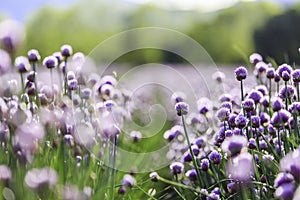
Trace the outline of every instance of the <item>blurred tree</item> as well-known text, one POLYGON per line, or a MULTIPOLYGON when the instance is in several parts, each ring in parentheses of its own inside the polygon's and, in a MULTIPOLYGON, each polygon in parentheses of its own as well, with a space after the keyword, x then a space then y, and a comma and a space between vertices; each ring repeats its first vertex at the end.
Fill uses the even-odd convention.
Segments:
POLYGON ((243 59, 248 59, 248 55, 254 51, 254 47, 252 37, 255 29, 262 26, 267 19, 279 13, 282 10, 275 4, 264 2, 242 2, 230 8, 221 11, 213 21, 208 23, 200 23, 196 25, 190 30, 189 35, 200 43, 208 52, 211 55, 215 62, 224 63, 234 63, 243 61, 243 59))
POLYGON ((295 62, 300 63, 300 58, 298 50, 300 46, 300 28, 299 24, 300 20, 300 9, 296 7, 287 11, 283 14, 272 18, 267 22, 265 26, 257 30, 254 35, 254 39, 255 43, 256 51, 262 54, 262 55, 270 57, 275 59, 279 64, 284 62, 288 62, 292 63, 295 62))

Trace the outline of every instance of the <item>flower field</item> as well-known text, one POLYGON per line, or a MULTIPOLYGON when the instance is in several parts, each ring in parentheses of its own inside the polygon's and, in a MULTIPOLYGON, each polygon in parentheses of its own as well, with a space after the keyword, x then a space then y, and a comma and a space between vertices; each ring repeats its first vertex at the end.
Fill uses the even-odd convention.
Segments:
MULTIPOLYGON (((118 69, 109 74, 82 73, 89 57, 80 52, 74 52, 71 45, 63 45, 57 52, 42 58, 36 49, 29 50, 27 55, 15 56, 10 52, 1 49, 0 71, 1 75, 0 100, 0 183, 1 199, 61 199, 65 200, 100 199, 203 199, 207 200, 244 199, 272 199, 295 200, 300 199, 300 137, 299 128, 300 96, 299 88, 300 71, 295 64, 284 63, 279 65, 274 61, 269 63, 256 53, 249 56, 249 63, 248 67, 240 66, 231 72, 233 78, 228 79, 223 72, 217 71, 212 74, 214 97, 210 94, 200 97, 194 102, 190 102, 191 96, 184 91, 173 91, 163 95, 152 88, 145 88, 140 94, 120 85, 123 77, 118 75, 118 69), (160 113, 160 108, 150 115, 154 97, 162 105, 167 104, 166 113, 160 113), (160 128, 156 129, 147 128, 149 124, 160 128), (169 116, 165 119, 161 118, 164 114, 169 116)), ((135 85, 138 80, 132 80, 135 85)))

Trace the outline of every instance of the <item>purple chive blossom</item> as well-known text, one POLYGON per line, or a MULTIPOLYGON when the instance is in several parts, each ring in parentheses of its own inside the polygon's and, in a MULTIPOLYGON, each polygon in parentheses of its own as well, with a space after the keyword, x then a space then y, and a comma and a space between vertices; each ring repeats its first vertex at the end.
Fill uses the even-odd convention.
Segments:
POLYGON ((286 72, 288 71, 283 71, 282 73, 282 77, 283 81, 287 82, 288 81, 290 80, 290 73, 286 72))
POLYGON ((30 49, 32 50, 28 51, 28 60, 31 62, 36 62, 40 60, 41 58, 40 54, 39 54, 38 50, 34 49, 30 49))
POLYGON ((300 102, 294 102, 288 107, 288 111, 292 114, 298 115, 300 112, 300 102))
POLYGON ((242 80, 246 79, 246 78, 248 74, 248 72, 246 68, 242 66, 238 67, 235 71, 235 76, 238 81, 242 81, 242 80))
POLYGON ((283 99, 287 98, 285 97, 289 98, 293 98, 295 94, 295 91, 293 86, 289 85, 286 86, 288 87, 282 87, 279 92, 279 97, 283 99))
POLYGON ((264 125, 269 123, 270 119, 270 117, 267 113, 263 112, 261 112, 260 115, 260 121, 261 125, 263 125, 264 127, 264 125))
POLYGON ((182 102, 186 100, 186 95, 184 93, 180 92, 176 92, 172 94, 171 98, 173 103, 175 104, 179 102, 182 102))
POLYGON ((151 181, 156 182, 158 181, 159 177, 158 173, 156 172, 152 172, 152 174, 151 172, 149 176, 151 181))
POLYGON ((205 145, 205 139, 201 137, 200 137, 195 140, 195 144, 197 145, 199 149, 204 147, 205 145))
POLYGON ((260 92, 262 92, 260 93, 264 96, 268 94, 268 91, 265 85, 258 85, 255 89, 260 92))
POLYGON ((78 81, 75 79, 71 79, 73 80, 68 80, 67 85, 68 83, 68 89, 71 90, 77 90, 78 88, 78 81))
POLYGON ((277 72, 275 74, 274 80, 277 84, 281 79, 281 78, 277 72))
POLYGON ((222 94, 219 99, 220 102, 228 102, 232 100, 232 96, 229 94, 225 94, 227 93, 223 94, 222 94))
POLYGON ((203 171, 207 171, 209 168, 209 160, 205 158, 201 160, 200 165, 200 169, 203 171))
POLYGON ((243 115, 241 114, 239 114, 235 119, 236 128, 237 127, 240 129, 244 128, 247 124, 248 122, 247 118, 243 115))
POLYGON ((275 69, 272 67, 268 68, 266 70, 266 76, 268 79, 272 79, 275 78, 275 69))
POLYGON ((5 165, 0 165, 0 184, 1 182, 1 181, 5 181, 5 182, 10 180, 12 176, 12 174, 10 168, 9 168, 5 165))
POLYGON ((276 188, 283 184, 288 183, 290 183, 294 181, 294 178, 292 174, 284 172, 280 172, 277 176, 275 180, 274 181, 274 187, 276 188))
POLYGON ((256 69, 258 73, 262 73, 265 72, 268 67, 268 66, 265 62, 261 61, 261 62, 256 63, 255 68, 256 69))
POLYGON ((211 162, 216 165, 220 164, 222 160, 222 155, 217 151, 213 150, 209 155, 208 157, 211 162))
POLYGON ((255 65, 259 62, 261 62, 263 60, 261 55, 257 53, 252 53, 254 54, 251 54, 249 58, 250 62, 251 63, 255 65))
POLYGON ((25 73, 30 71, 31 70, 31 66, 27 58, 23 56, 20 56, 15 59, 15 63, 14 64, 17 69, 18 69, 19 73, 25 73))
POLYGON ((55 59, 57 58, 53 56, 49 56, 45 58, 44 57, 43 64, 43 65, 49 69, 53 69, 53 68, 57 67, 58 63, 57 59, 55 59))
POLYGON ((255 103, 253 99, 247 99, 243 101, 242 106, 245 110, 247 112, 252 112, 253 111, 255 107, 255 103))
POLYGON ((56 57, 56 58, 60 64, 63 60, 63 55, 62 57, 61 52, 56 52, 51 55, 55 57, 56 57))
POLYGON ((261 98, 260 103, 260 104, 266 108, 269 107, 269 97, 267 96, 265 96, 261 98))
POLYGON ((73 54, 73 50, 71 46, 67 44, 66 44, 62 46, 61 47, 61 55, 64 57, 69 57, 73 54))
POLYGON ((173 175, 175 175, 183 173, 184 169, 184 165, 180 162, 175 162, 170 165, 170 169, 173 175))
POLYGON ((284 184, 283 184, 276 189, 275 193, 275 197, 278 198, 282 199, 283 200, 289 200, 293 199, 295 188, 295 184, 293 183, 286 183, 284 184))
POLYGON ((175 109, 177 112, 177 114, 178 116, 187 115, 189 111, 189 107, 187 103, 183 102, 179 102, 175 104, 175 109))
POLYGON ((275 110, 275 112, 280 110, 284 108, 284 103, 283 105, 282 99, 275 97, 272 101, 272 108, 274 112, 275 110))
POLYGON ((227 184, 227 188, 230 194, 231 192, 231 194, 234 193, 238 191, 237 187, 238 187, 236 183, 237 182, 231 182, 227 184))
POLYGON ((212 78, 218 82, 221 83, 225 80, 226 77, 224 73, 219 71, 216 72, 212 74, 212 78))
POLYGON ((274 113, 271 119, 271 123, 273 126, 278 128, 284 126, 288 121, 288 120, 291 116, 290 112, 286 111, 288 110, 281 109, 283 110, 279 110, 279 111, 274 113))
POLYGON ((236 126, 235 121, 235 120, 237 116, 236 114, 232 113, 229 115, 228 122, 230 127, 233 128, 236 126))
POLYGON ((232 103, 230 102, 223 102, 220 107, 222 108, 226 108, 230 110, 231 112, 232 108, 232 103))
POLYGON ((217 115, 216 113, 218 119, 222 122, 227 121, 230 113, 230 110, 227 108, 221 108, 217 111, 217 115))
POLYGON ((185 176, 189 178, 189 180, 194 181, 197 179, 197 174, 195 169, 190 169, 192 170, 188 170, 185 175, 187 175, 185 176))
POLYGON ((37 189, 46 185, 53 186, 54 186, 57 184, 58 180, 58 175, 56 171, 49 167, 45 167, 47 168, 35 169, 33 169, 28 171, 25 177, 25 182, 28 187, 33 189, 37 189))
POLYGON ((135 179, 132 175, 126 174, 122 177, 124 178, 121 180, 121 185, 124 186, 132 187, 136 184, 136 180, 135 179))
POLYGON ((293 82, 295 83, 299 83, 300 81, 300 69, 295 69, 291 74, 293 82))
POLYGON ((227 172, 230 178, 234 180, 241 181, 249 181, 254 173, 254 169, 252 156, 250 153, 246 152, 240 154, 234 158, 232 160, 227 167, 227 172))
POLYGON ((268 146, 266 142, 264 140, 260 140, 259 143, 259 145, 260 149, 264 150, 268 150, 268 146))
POLYGON ((291 74, 292 70, 291 66, 287 64, 283 64, 279 66, 277 70, 278 73, 281 78, 283 77, 283 72, 288 72, 286 73, 291 74))
POLYGON ((298 148, 292 152, 288 153, 285 157, 280 160, 280 170, 283 171, 291 173, 296 181, 300 181, 300 161, 299 163, 300 157, 300 149, 298 148))
POLYGON ((183 156, 183 162, 191 162, 192 161, 192 157, 190 153, 188 152, 186 152, 183 156))
POLYGON ((211 100, 207 99, 209 98, 203 97, 201 98, 197 101, 197 105, 199 113, 201 114, 205 114, 212 109, 212 104, 211 100))
POLYGON ((231 136, 233 137, 226 138, 222 144, 222 150, 232 156, 235 156, 240 153, 243 147, 246 147, 247 143, 247 138, 243 136, 235 135, 231 136))
POLYGON ((233 136, 233 131, 231 130, 226 130, 225 133, 225 137, 229 137, 233 136))
POLYGON ((259 103, 260 99, 263 97, 262 93, 256 90, 252 90, 248 95, 248 98, 253 100, 255 103, 255 104, 259 103))
POLYGON ((250 138, 248 144, 248 148, 251 149, 256 149, 256 140, 254 138, 250 138))
POLYGON ((255 115, 256 116, 251 116, 252 127, 254 128, 258 128, 260 125, 260 117, 255 115))

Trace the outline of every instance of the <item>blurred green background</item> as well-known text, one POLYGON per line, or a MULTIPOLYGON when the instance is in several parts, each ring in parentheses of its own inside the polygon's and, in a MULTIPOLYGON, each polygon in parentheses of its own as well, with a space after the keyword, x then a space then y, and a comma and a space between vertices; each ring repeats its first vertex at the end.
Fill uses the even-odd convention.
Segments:
MULTIPOLYGON (((216 63, 229 64, 244 62, 252 52, 258 52, 267 57, 273 58, 279 62, 300 62, 300 58, 298 50, 300 46, 300 3, 284 4, 271 1, 239 1, 232 6, 207 12, 199 9, 181 9, 164 7, 149 3, 137 4, 127 1, 116 1, 92 0, 86 1, 80 0, 59 9, 56 5, 44 6, 31 14, 24 22, 26 27, 26 40, 16 54, 24 54, 31 48, 38 49, 43 57, 59 49, 62 44, 68 43, 72 45, 76 51, 81 51, 87 54, 102 41, 117 33, 129 29, 148 26, 163 27, 177 30, 186 34, 200 43, 207 51, 216 63)), ((176 63, 186 62, 182 58, 171 53, 153 49, 135 51, 127 54, 118 59, 117 62, 142 63, 155 62, 176 63)), ((2 20, 6 18, 5 13, 0 14, 2 20)), ((118 45, 131 45, 127 43, 118 45)))

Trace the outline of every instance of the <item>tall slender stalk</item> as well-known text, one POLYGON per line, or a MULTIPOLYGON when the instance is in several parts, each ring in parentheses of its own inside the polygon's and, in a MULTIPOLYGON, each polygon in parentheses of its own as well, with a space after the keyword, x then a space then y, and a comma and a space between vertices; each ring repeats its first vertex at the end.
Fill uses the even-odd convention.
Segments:
POLYGON ((183 126, 185 135, 188 145, 189 150, 191 155, 193 164, 196 171, 197 177, 199 184, 202 182, 201 179, 199 168, 197 162, 195 158, 194 153, 192 149, 190 141, 188 135, 186 127, 185 120, 183 115, 181 115, 182 121, 183 126))

